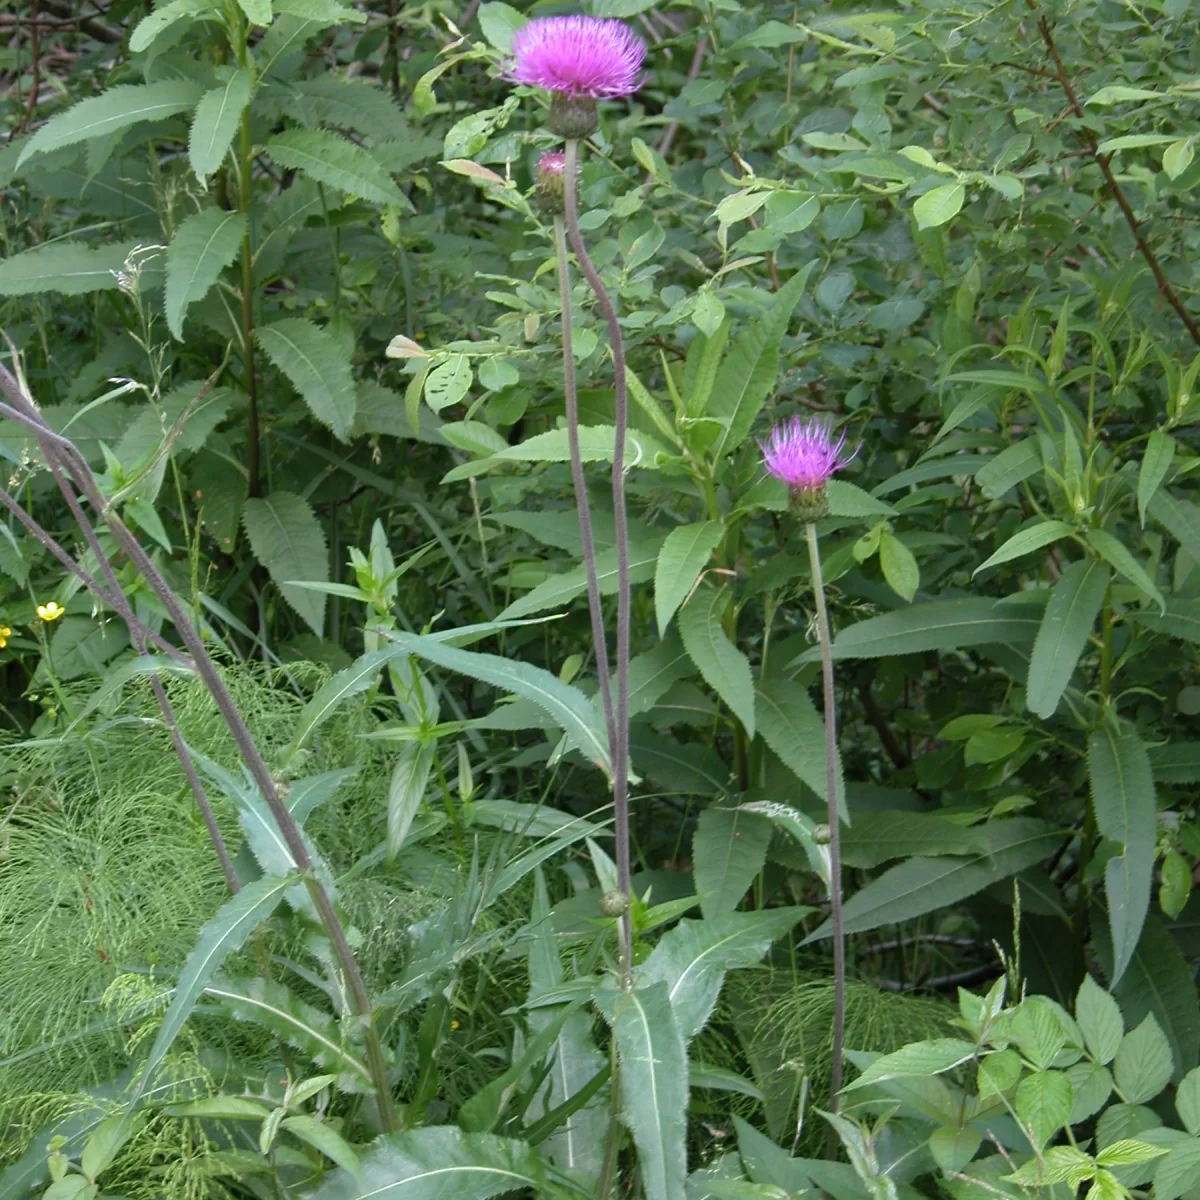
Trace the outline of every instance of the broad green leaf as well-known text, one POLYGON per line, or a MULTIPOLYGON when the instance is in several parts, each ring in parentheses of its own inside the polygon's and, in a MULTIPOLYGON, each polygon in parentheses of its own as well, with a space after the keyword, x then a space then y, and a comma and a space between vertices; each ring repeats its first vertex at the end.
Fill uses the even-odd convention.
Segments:
POLYGON ((265 875, 244 886, 241 891, 226 902, 216 915, 203 926, 178 978, 171 1004, 162 1022, 129 1102, 129 1109, 136 1106, 205 989, 228 955, 237 950, 256 927, 273 914, 285 894, 296 882, 296 875, 283 876, 265 875))
POLYGON ((952 182, 937 186, 919 197, 914 204, 913 210, 917 221, 918 229, 922 230, 940 226, 953 219, 961 209, 965 198, 965 186, 959 182, 952 182))
POLYGON ((1095 552, 1103 558, 1130 582, 1159 605, 1160 610, 1165 610, 1165 600, 1153 581, 1125 546, 1112 535, 1103 530, 1094 528, 1088 530, 1085 536, 1095 552))
POLYGON ((778 343, 786 331, 809 276, 816 263, 815 259, 791 277, 775 296, 768 310, 754 321, 734 342, 717 373, 707 407, 708 414, 721 422, 723 427, 710 452, 714 462, 741 445, 751 428, 769 393, 776 383, 778 343))
POLYGON ((433 411, 439 412, 462 401, 469 392, 473 374, 469 359, 464 354, 454 354, 432 369, 425 378, 424 395, 426 402, 433 411))
POLYGON ((269 26, 273 20, 272 5, 271 0, 238 0, 238 3, 249 22, 255 25, 263 27, 269 26))
POLYGON ((1162 162, 1164 171, 1170 179, 1175 180, 1191 166, 1194 156, 1195 135, 1174 141, 1164 152, 1162 162))
POLYGON ((974 475, 987 499, 999 499, 1009 490, 1042 469, 1043 461, 1037 438, 1029 437, 1007 448, 986 462, 974 475))
POLYGON ((455 1126, 428 1126, 382 1137, 360 1154, 360 1180, 342 1168, 325 1177, 312 1195, 312 1200, 486 1200, 503 1193, 526 1191, 543 1195, 547 1186, 541 1161, 533 1148, 522 1142, 489 1134, 465 1132, 455 1126))
MULTIPOLYGON (((874 868, 890 860, 918 855, 922 856, 969 855, 979 851, 980 842, 976 832, 968 827, 934 813, 912 812, 885 809, 865 816, 852 827, 841 832, 841 848, 843 861, 846 865, 864 868, 874 868)), ((764 725, 763 709, 760 704, 760 726, 764 725)))
POLYGON ((1188 500, 1176 497, 1160 486, 1147 506, 1147 511, 1160 522, 1187 551, 1192 560, 1200 563, 1200 507, 1188 500))
MULTIPOLYGON (((824 721, 813 704, 807 689, 790 680, 773 677, 761 680, 756 689, 755 713, 762 738, 786 765, 824 801, 828 803, 824 721)), ((837 806, 843 822, 849 825, 849 814, 845 805, 843 769, 839 753, 836 760, 837 806)))
POLYGON ((453 671, 470 676, 504 691, 516 693, 532 701, 552 716, 586 758, 606 772, 611 771, 606 737, 595 707, 581 691, 563 682, 550 672, 527 663, 490 654, 469 651, 450 646, 433 637, 394 632, 388 636, 397 647, 453 671))
POLYGON ((1086 648, 1108 587, 1110 572, 1103 563, 1091 558, 1068 565, 1053 588, 1034 645, 1027 678, 1026 703, 1029 709, 1044 720, 1053 716, 1074 672, 1080 656, 1086 648))
POLYGON ((976 1052, 976 1044, 959 1039, 943 1038, 911 1043, 896 1052, 876 1058, 857 1078, 842 1090, 848 1091, 875 1083, 910 1077, 926 1077, 940 1074, 971 1060, 976 1052))
POLYGON ((219 980, 209 983, 204 990, 204 995, 220 1002, 236 1020, 251 1023, 267 1030, 290 1046, 299 1050, 323 1070, 337 1073, 339 1088, 363 1094, 371 1089, 371 1079, 367 1067, 349 1048, 333 1017, 300 999, 285 985, 276 981, 254 977, 228 981, 219 980))
POLYGON ((1088 975, 1084 979, 1076 998, 1075 1017, 1083 1036, 1089 1054, 1100 1064, 1109 1064, 1116 1055, 1124 1035, 1124 1023, 1117 1001, 1088 975))
POLYGON ((219 10, 219 0, 171 0, 171 3, 161 4, 139 22, 130 37, 129 48, 134 53, 139 53, 147 49, 159 35, 176 22, 186 17, 219 10))
POLYGON ((974 571, 974 576, 989 568, 1041 549, 1071 534, 1071 527, 1062 521, 1048 520, 1019 531, 1011 537, 974 571))
POLYGON ((1164 613, 1146 612, 1136 612, 1132 614, 1139 623, 1145 625, 1156 632, 1179 638, 1200 645, 1200 599, 1172 598, 1168 604, 1164 613))
MULTIPOLYGON (((969 896, 1048 857, 1061 842, 1061 834, 1037 820, 1017 817, 992 822, 979 830, 987 850, 967 858, 912 858, 886 871, 849 898, 843 907, 845 933, 860 933, 885 925, 898 924, 929 912, 954 905, 969 896)), ((832 929, 828 920, 805 940, 809 942, 831 936, 832 929)))
POLYGON ((203 181, 218 171, 224 162, 244 111, 250 100, 252 85, 251 71, 243 67, 234 71, 223 85, 207 92, 201 99, 196 108, 189 136, 188 148, 190 165, 198 178, 203 181))
POLYGON ((705 584, 696 590, 686 605, 679 611, 678 624, 684 647, 706 681, 743 725, 749 738, 753 739, 755 728, 754 687, 749 663, 745 656, 728 638, 722 626, 722 617, 731 598, 725 589, 705 584))
POLYGON ((649 957, 635 972, 635 987, 640 988, 657 981, 666 983, 676 1025, 685 1042, 691 1041, 705 1026, 716 1004, 726 971, 755 966, 774 942, 784 935, 810 910, 802 908, 775 908, 751 912, 727 912, 720 916, 699 921, 683 919, 662 937, 649 957))
POLYGON ((526 16, 501 0, 489 0, 480 6, 478 16, 480 27, 487 41, 495 48, 506 54, 510 53, 513 34, 526 23, 526 16))
POLYGON ((1078 1187, 1079 1183, 1093 1176, 1096 1170, 1095 1164, 1089 1155, 1072 1145, 1050 1147, 1044 1153, 1037 1155, 1017 1170, 1003 1177, 1007 1181, 1023 1185, 1034 1185, 1040 1188, 1056 1185, 1067 1184, 1073 1189, 1078 1187))
POLYGON ((1107 1144, 1096 1157, 1096 1162, 1102 1167, 1109 1169, 1146 1162, 1162 1156, 1167 1152, 1165 1147, 1153 1145, 1136 1139, 1126 1138, 1107 1144))
POLYGON ((18 167, 34 154, 43 153, 85 141, 111 136, 140 123, 162 120, 193 108, 199 98, 199 87, 190 81, 167 80, 149 84, 115 86, 96 97, 83 100, 47 121, 25 144, 18 159, 18 167))
POLYGON ((1139 1025, 1124 1036, 1115 1057, 1113 1068, 1115 1084, 1126 1103, 1143 1104, 1157 1096, 1171 1080, 1174 1068, 1173 1057, 1169 1042, 1152 1013, 1148 1013, 1139 1025))
POLYGON ((290 584, 300 581, 327 582, 329 574, 328 551, 323 529, 306 500, 291 492, 277 491, 265 499, 246 499, 242 511, 242 521, 255 557, 268 571, 287 602, 319 637, 323 633, 326 602, 324 594, 290 584))
POLYGON ((1167 784, 1200 782, 1200 742, 1192 741, 1154 747, 1148 750, 1154 776, 1157 782, 1167 784))
POLYGON ((305 318, 285 318, 256 330, 256 337, 268 357, 285 375, 301 395, 316 419, 330 429, 339 440, 346 441, 354 420, 356 396, 349 355, 343 345, 328 332, 305 318))
POLYGON ((896 510, 890 505, 858 487, 843 480, 831 479, 826 486, 830 515, 838 517, 868 517, 878 515, 893 516, 896 510))
POLYGON ((1149 436, 1141 463, 1137 488, 1137 499, 1140 523, 1144 526, 1147 508, 1165 477, 1173 461, 1176 445, 1175 440, 1171 435, 1155 429, 1149 436))
POLYGON ((713 920, 737 908, 764 864, 772 833, 771 822, 764 817, 739 811, 711 806, 701 812, 693 837, 692 854, 695 887, 705 919, 713 920))
POLYGON ((960 1129, 948 1124, 936 1130, 930 1136, 928 1142, 930 1151, 941 1170, 951 1175, 956 1174, 973 1159, 982 1141, 982 1135, 978 1130, 971 1128, 960 1129))
POLYGON ((273 160, 281 166, 302 171, 316 181, 372 203, 407 208, 408 202, 387 171, 368 150, 333 132, 317 129, 292 129, 276 135, 270 139, 266 148, 273 160))
POLYGON ((1070 1082, 1064 1073, 1052 1070, 1044 1070, 1031 1073, 1018 1085, 1014 1100, 1014 1106, 1022 1124, 1032 1132, 1035 1147, 1039 1149, 1068 1122, 1072 1108, 1073 1094, 1070 1082))
POLYGON ((910 604, 920 583, 920 571, 915 557, 910 549, 896 536, 884 530, 880 536, 879 551, 880 564, 885 580, 894 592, 910 604))
POLYGON ((1155 1171, 1153 1194, 1156 1200, 1173 1200, 1193 1190, 1200 1182, 1200 1139, 1193 1137, 1170 1148, 1155 1171))
POLYGON ((301 1113, 286 1117, 281 1122, 281 1127, 331 1160, 338 1166, 352 1175, 361 1175, 361 1169, 355 1149, 329 1125, 308 1114, 301 1113))
POLYGON ((389 786, 387 810, 387 849, 390 862, 402 848, 410 827, 423 799, 436 754, 436 743, 431 740, 404 743, 394 766, 389 786))
MULTIPOLYGON (((1042 617, 1041 609, 982 598, 931 601, 871 618, 843 628, 833 640, 834 659, 875 658, 934 650, 951 650, 986 644, 1028 644, 1035 639, 1042 617)), ((814 647, 794 661, 793 666, 819 658, 820 650, 814 647)))
POLYGON ((1103 1109, 1112 1094, 1112 1078, 1109 1069, 1091 1061, 1083 1060, 1066 1069, 1073 1088, 1073 1101, 1070 1123, 1074 1125, 1093 1117, 1103 1109))
POLYGON ((1188 901, 1192 888, 1192 866, 1190 860, 1172 849, 1163 856, 1160 869, 1159 904, 1164 914, 1172 920, 1178 919, 1188 901))
POLYGON ((1103 106, 1126 102, 1149 100, 1163 98, 1161 93, 1146 89, 1122 85, 1110 85, 1101 88, 1084 101, 1084 105, 1098 105, 1103 106))
POLYGON ((1123 854, 1106 863, 1105 880, 1115 959, 1109 986, 1118 984, 1136 948, 1149 903, 1156 843, 1156 800, 1149 758, 1135 729, 1126 725, 1118 735, 1107 723, 1091 735, 1088 747, 1088 772, 1093 809, 1100 835, 1123 846, 1123 854))
POLYGON ((305 126, 336 125, 361 133, 372 139, 377 150, 380 142, 389 142, 389 150, 401 150, 401 143, 394 143, 389 140, 408 138, 409 130, 400 109, 388 88, 373 85, 363 78, 348 78, 330 72, 307 79, 288 83, 288 96, 299 101, 294 110, 305 126))
POLYGON ((203 299, 220 275, 236 258, 246 231, 246 218, 244 214, 210 207, 186 218, 178 227, 167 251, 165 310, 169 329, 177 340, 182 340, 183 324, 187 309, 193 303, 203 299))
POLYGON ((654 579, 655 607, 659 636, 663 637, 673 615, 688 596, 724 535, 724 524, 719 521, 708 521, 695 524, 677 527, 668 534, 658 553, 654 579))
POLYGON ((128 1119, 122 1115, 111 1117, 97 1128, 86 1143, 80 1162, 80 1169, 88 1179, 94 1179, 107 1170, 120 1150, 133 1135, 139 1131, 142 1118, 128 1119))
POLYGON ((1175 1106, 1183 1125, 1193 1137, 1200 1136, 1200 1069, 1194 1068, 1186 1074, 1177 1087, 1175 1097, 1175 1106))
POLYGON ((634 1137, 646 1200, 684 1200, 686 1176, 686 1113, 688 1098, 688 1064, 684 1040, 674 1018, 668 984, 660 982, 626 991, 614 987, 597 995, 596 1003, 611 1024, 617 1048, 621 1086, 622 1118, 634 1137))
POLYGON ((63 241, 27 250, 0 261, 0 295, 13 296, 47 292, 75 295, 118 288, 116 273, 122 268, 135 243, 121 243, 91 247, 79 242, 63 241))

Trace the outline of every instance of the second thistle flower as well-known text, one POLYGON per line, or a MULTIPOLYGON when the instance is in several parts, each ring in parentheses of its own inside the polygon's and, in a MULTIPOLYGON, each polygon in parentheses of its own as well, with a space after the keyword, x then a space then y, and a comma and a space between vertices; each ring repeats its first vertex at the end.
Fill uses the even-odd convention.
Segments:
POLYGON ((765 442, 760 443, 767 472, 784 482, 791 492, 793 510, 798 519, 807 523, 814 523, 829 514, 826 485, 833 474, 847 466, 857 454, 857 447, 847 453, 845 433, 835 440, 829 426, 818 418, 805 419, 797 416, 776 425, 765 442))
POLYGON ((551 216, 562 215, 565 211, 565 155, 560 151, 544 153, 539 159, 536 170, 535 193, 541 212, 551 216))

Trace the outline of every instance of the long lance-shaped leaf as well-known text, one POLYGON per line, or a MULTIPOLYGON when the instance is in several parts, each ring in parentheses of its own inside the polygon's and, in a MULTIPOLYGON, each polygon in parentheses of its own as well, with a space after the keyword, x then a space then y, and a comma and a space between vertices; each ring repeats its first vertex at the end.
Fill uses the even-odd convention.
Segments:
POLYGON ((294 129, 278 134, 270 140, 267 148, 273 159, 282 166, 303 171, 315 180, 371 202, 405 208, 408 200, 391 178, 387 171, 368 150, 331 131, 294 129))
POLYGON ((722 626, 722 615, 729 602, 729 596, 724 590, 706 585, 700 587, 678 614, 679 630, 686 650, 705 680, 740 721, 749 737, 753 738, 755 730, 755 697, 752 673, 747 658, 727 637, 722 626))
POLYGON ((547 671, 527 663, 495 655, 464 650, 447 645, 431 636, 399 633, 390 635, 396 645, 411 653, 453 671, 470 676, 499 689, 520 695, 532 701, 549 713, 566 733, 571 742, 592 762, 609 772, 610 762, 605 735, 601 728, 596 709, 584 694, 547 671))
POLYGON ((1041 718, 1047 719, 1053 715, 1087 644, 1110 579, 1109 569, 1098 560, 1089 559, 1069 565, 1054 587, 1034 644, 1027 680, 1026 705, 1041 718))
POLYGON ((686 1183, 686 1110, 688 1095, 688 1063, 684 1040, 674 1018, 668 984, 662 981, 624 991, 613 986, 598 991, 595 1003, 609 1021, 617 1044, 623 1118, 635 1140, 646 1200, 684 1200, 686 1183))
POLYGON ((49 292, 73 295, 118 288, 117 274, 136 243, 110 244, 92 247, 76 241, 67 241, 33 248, 0 261, 0 297, 49 292))
MULTIPOLYGON (((981 890, 1048 857, 1062 840, 1062 833, 1033 818, 1013 818, 993 823, 980 832, 986 839, 987 851, 973 857, 911 858, 875 878, 847 901, 842 911, 846 933, 860 933, 885 925, 896 924, 956 903, 981 890)), ((809 942, 831 936, 832 924, 827 921, 805 940, 809 942)))
POLYGON ((202 180, 216 173, 222 166, 251 95, 252 83, 251 72, 246 68, 240 68, 232 73, 224 85, 211 90, 203 96, 196 108, 189 137, 189 160, 196 175, 202 180))
POLYGON ((32 155, 117 133, 139 123, 161 120, 193 108, 199 98, 200 90, 196 84, 181 80, 168 80, 144 85, 123 85, 111 88, 99 96, 80 101, 68 110, 52 118, 34 134, 24 146, 18 160, 18 168, 32 155))
POLYGON ((167 251, 165 310, 169 329, 176 339, 182 340, 183 323, 189 306, 202 299, 216 282, 222 272, 237 256, 246 226, 245 214, 210 208, 188 217, 180 225, 167 251))
POLYGON ((453 1126, 430 1126, 382 1138, 360 1157, 361 1175, 357 1180, 342 1168, 326 1177, 313 1194, 313 1200, 487 1200, 502 1193, 531 1191, 535 1195, 545 1195, 546 1182, 543 1165, 535 1151, 523 1142, 482 1133, 467 1133, 453 1126))
POLYGON ((188 956, 178 980, 173 998, 143 1068, 129 1105, 131 1109, 137 1104, 207 986, 228 955, 240 948, 253 929, 273 914, 287 891, 296 881, 295 873, 282 876, 267 875, 248 884, 222 907, 215 916, 202 927, 198 940, 188 956))
POLYGON ((306 500, 294 493, 277 490, 265 499, 248 499, 243 506, 242 519, 254 556, 268 571, 288 603, 319 636, 323 630, 326 600, 324 594, 291 585, 296 581, 328 582, 328 551, 323 528, 306 500))
MULTIPOLYGON (((820 797, 825 798, 827 783, 823 719, 814 706, 806 688, 790 680, 772 678, 763 680, 757 686, 755 707, 759 731, 768 745, 791 770, 820 797)), ((835 753, 837 803, 842 822, 849 825, 850 819, 844 793, 844 780, 841 756, 835 753)))
POLYGON ((303 318, 285 318, 256 329, 256 337, 269 358, 286 376, 300 394, 316 419, 329 428, 339 440, 347 441, 353 423, 357 401, 349 355, 338 341, 326 330, 303 318))
POLYGON ((750 912, 735 912, 702 921, 683 919, 663 936, 648 959, 637 971, 635 981, 639 988, 657 981, 665 982, 678 1031, 688 1042, 703 1029, 715 1007, 727 970, 755 966, 774 942, 786 933, 812 909, 791 907, 750 912))
POLYGON ((1105 876, 1110 926, 1113 944, 1113 964, 1110 985, 1118 984, 1137 946, 1149 904, 1156 844, 1156 801, 1150 761, 1135 729, 1127 726, 1116 732, 1107 724, 1093 733, 1088 744, 1088 771, 1094 815, 1100 835, 1124 846, 1123 854, 1108 861, 1105 876))

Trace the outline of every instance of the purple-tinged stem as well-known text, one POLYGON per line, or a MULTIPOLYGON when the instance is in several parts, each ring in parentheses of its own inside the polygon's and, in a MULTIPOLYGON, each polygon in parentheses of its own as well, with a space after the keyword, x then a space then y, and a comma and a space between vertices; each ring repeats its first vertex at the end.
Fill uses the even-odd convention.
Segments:
MULTIPOLYGON (((6 393, 14 406, 0 405, 18 423, 34 432, 51 466, 61 466, 106 523, 118 543, 162 603, 195 662, 195 666, 223 716, 245 762, 269 809, 296 865, 345 976, 354 1010, 362 1021, 368 1062, 384 1132, 395 1131, 397 1122, 381 1045, 373 1020, 373 1011, 359 967, 328 893, 315 875, 305 842, 243 718, 198 633, 179 600, 144 549, 102 495, 86 461, 71 441, 51 431, 16 379, 0 365, 0 390, 6 393)), ((85 535, 90 528, 85 520, 85 535)))
MULTIPOLYGON (((595 548, 589 501, 579 441, 579 422, 575 366, 573 352, 573 331, 569 266, 564 221, 555 216, 554 229, 562 315, 562 334, 565 407, 571 470, 582 544, 582 553, 587 581, 587 591, 599 689, 605 718, 611 761, 616 764, 617 743, 607 645, 599 587, 595 548)), ((575 181, 564 176, 564 188, 572 188, 575 181)))
MULTIPOLYGON (((614 825, 618 887, 628 901, 631 896, 631 874, 628 789, 629 730, 629 671, 631 628, 631 600, 629 546, 625 490, 625 446, 628 423, 627 382, 623 338, 614 306, 587 252, 578 224, 577 181, 579 140, 570 138, 565 142, 564 191, 566 226, 579 267, 587 279, 607 323, 614 366, 614 452, 611 479, 618 567, 615 732, 613 755, 614 825)), ((632 930, 628 910, 622 920, 622 982, 631 987, 632 953, 632 930)))
POLYGON ((829 894, 830 898, 834 965, 834 1017, 831 1078, 830 1110, 837 1112, 842 1078, 845 1019, 845 944, 842 911, 840 836, 840 818, 837 790, 837 744, 833 662, 829 625, 816 526, 810 522, 805 525, 817 615, 817 631, 821 649, 825 739, 827 818, 829 830, 830 870, 829 894))

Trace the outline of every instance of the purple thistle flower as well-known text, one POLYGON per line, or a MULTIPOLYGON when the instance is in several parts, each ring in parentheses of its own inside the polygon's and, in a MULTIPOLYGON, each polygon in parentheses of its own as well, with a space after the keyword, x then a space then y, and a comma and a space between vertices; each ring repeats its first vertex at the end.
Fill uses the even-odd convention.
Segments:
POLYGON ((851 452, 844 452, 846 438, 844 433, 835 441, 827 424, 818 418, 806 419, 796 416, 775 426, 766 442, 760 442, 767 473, 781 480, 796 492, 817 492, 823 489, 831 476, 848 465, 857 453, 857 447, 851 452))
POLYGON ((512 38, 512 57, 506 74, 513 82, 534 86, 572 98, 615 98, 632 94, 640 87, 646 48, 645 43, 621 21, 580 15, 530 19, 512 38))
POLYGON ((560 151, 542 153, 537 165, 537 176, 561 176, 565 169, 565 154, 560 151))

